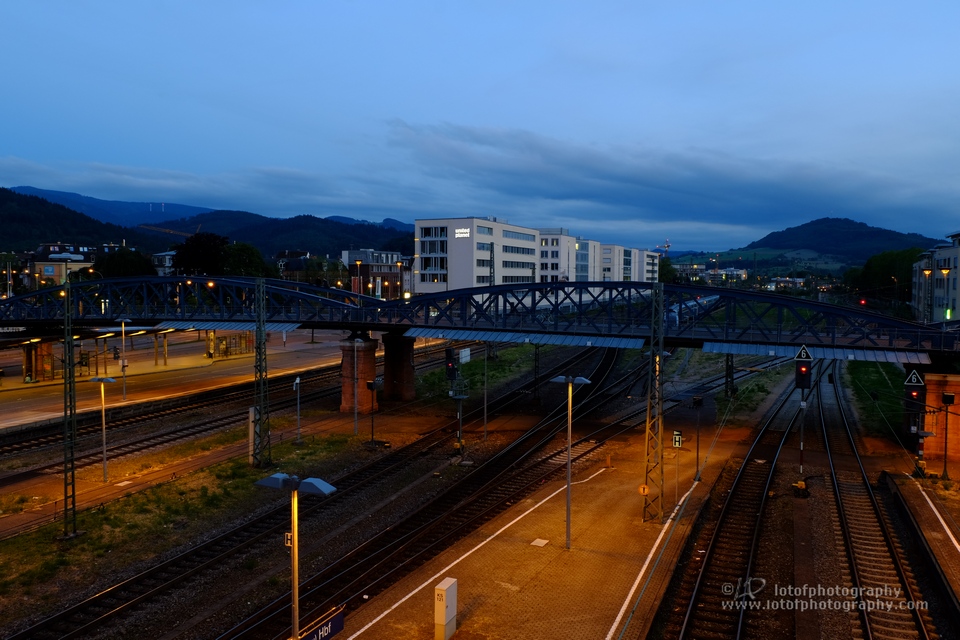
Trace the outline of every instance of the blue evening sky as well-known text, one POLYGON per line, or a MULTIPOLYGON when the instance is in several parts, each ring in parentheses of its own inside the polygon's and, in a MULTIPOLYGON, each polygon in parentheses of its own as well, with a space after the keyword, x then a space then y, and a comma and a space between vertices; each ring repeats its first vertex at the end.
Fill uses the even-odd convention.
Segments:
POLYGON ((740 247, 768 233, 822 217, 845 217, 885 228, 940 237, 960 229, 960 3, 952 1, 694 1, 664 2, 339 0, 7 2, 0 11, 0 185, 72 191, 103 199, 180 203, 283 217, 302 214, 411 221, 418 217, 495 216, 529 227, 564 227, 583 237, 650 249, 669 238, 674 249, 717 250, 740 247))

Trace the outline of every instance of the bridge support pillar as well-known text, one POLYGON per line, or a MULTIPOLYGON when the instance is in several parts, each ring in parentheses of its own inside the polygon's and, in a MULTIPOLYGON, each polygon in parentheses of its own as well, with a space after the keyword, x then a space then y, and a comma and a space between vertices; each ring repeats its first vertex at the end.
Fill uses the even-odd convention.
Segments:
POLYGON ((341 370, 341 413, 356 411, 365 415, 377 410, 378 406, 376 401, 375 392, 367 388, 367 381, 376 379, 376 353, 378 341, 369 337, 366 333, 356 333, 340 343, 342 355, 341 370))
POLYGON ((416 398, 415 383, 414 354, 415 339, 406 337, 401 334, 393 333, 387 333, 382 336, 384 348, 384 374, 383 397, 390 400, 411 401, 416 398))

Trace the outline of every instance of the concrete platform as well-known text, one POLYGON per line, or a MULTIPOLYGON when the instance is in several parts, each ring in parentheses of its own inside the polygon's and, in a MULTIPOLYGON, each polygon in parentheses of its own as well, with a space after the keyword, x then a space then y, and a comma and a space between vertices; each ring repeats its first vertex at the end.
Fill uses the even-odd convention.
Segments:
POLYGON ((638 489, 643 480, 643 433, 637 432, 603 448, 593 460, 575 466, 572 500, 571 549, 565 549, 566 480, 554 481, 459 542, 350 615, 345 622, 343 638, 434 638, 434 587, 447 577, 458 581, 457 625, 456 640, 561 638, 586 640, 645 636, 695 517, 731 449, 736 446, 740 434, 721 438, 703 475, 704 481, 693 486, 694 454, 689 448, 680 449, 680 484, 676 486, 675 457, 666 459, 666 510, 667 523, 641 522, 642 502, 638 489), (684 504, 675 512, 675 493, 684 504))

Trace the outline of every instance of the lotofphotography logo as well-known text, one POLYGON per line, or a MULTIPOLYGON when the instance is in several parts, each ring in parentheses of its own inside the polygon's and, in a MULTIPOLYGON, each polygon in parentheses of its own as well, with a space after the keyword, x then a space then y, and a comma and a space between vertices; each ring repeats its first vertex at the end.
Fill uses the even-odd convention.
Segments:
POLYGON ((926 601, 911 601, 905 599, 899 587, 889 585, 855 588, 843 586, 812 585, 806 584, 799 586, 774 584, 769 590, 765 578, 747 577, 736 581, 721 584, 721 592, 728 598, 723 601, 723 608, 730 610, 763 610, 818 611, 838 610, 847 612, 858 610, 927 610, 926 601))

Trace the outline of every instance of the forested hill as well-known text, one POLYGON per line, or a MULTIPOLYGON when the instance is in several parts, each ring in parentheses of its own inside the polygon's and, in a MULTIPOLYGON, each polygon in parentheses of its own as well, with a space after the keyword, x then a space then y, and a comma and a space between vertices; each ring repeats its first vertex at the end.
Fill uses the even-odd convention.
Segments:
POLYGON ((136 230, 102 222, 58 204, 53 203, 38 197, 20 194, 5 188, 0 188, 0 252, 22 252, 36 250, 41 243, 58 242, 82 245, 96 245, 104 243, 126 244, 147 252, 163 251, 171 243, 169 238, 160 238, 142 233, 136 230))
POLYGON ((775 249, 786 251, 809 250, 822 254, 842 257, 855 264, 863 264, 869 257, 887 251, 893 251, 916 247, 924 250, 944 241, 914 233, 907 234, 871 226, 845 218, 821 218, 801 225, 774 232, 746 246, 743 250, 775 249))

